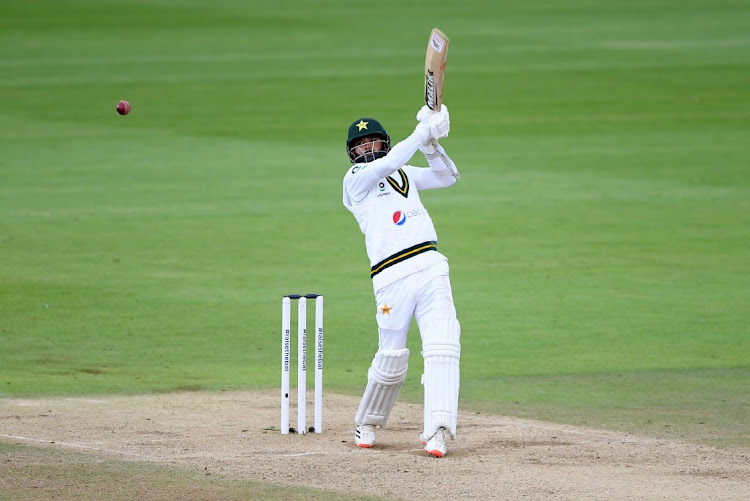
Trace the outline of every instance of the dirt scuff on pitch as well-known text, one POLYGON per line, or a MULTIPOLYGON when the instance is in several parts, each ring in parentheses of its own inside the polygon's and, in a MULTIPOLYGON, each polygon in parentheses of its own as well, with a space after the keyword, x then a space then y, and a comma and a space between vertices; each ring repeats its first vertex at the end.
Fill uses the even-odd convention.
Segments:
MULTIPOLYGON (((421 406, 397 403, 386 430, 378 430, 377 447, 367 450, 353 446, 353 416, 359 401, 352 397, 326 394, 324 409, 324 433, 282 436, 279 432, 279 394, 268 392, 203 392, 87 398, 0 399, 0 441, 37 446, 72 449, 97 455, 149 462, 284 485, 310 487, 408 500, 467 499, 544 499, 733 500, 750 498, 750 451, 730 450, 491 415, 461 412, 458 440, 448 442, 449 454, 441 460, 427 456, 417 440, 421 424, 421 406)), ((292 422, 296 421, 296 409, 292 409, 292 422)))

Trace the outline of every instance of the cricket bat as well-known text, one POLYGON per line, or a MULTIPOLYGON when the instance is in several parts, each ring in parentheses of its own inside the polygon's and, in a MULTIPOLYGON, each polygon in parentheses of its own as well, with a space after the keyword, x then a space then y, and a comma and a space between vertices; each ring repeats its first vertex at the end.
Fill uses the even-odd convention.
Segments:
MULTIPOLYGON (((425 103, 432 112, 437 112, 441 110, 445 69, 449 40, 443 32, 436 28, 433 28, 429 37, 426 54, 425 65, 424 98, 425 103)), ((426 152, 430 154, 435 152, 435 144, 426 146, 426 152)), ((436 144, 436 140, 432 141, 436 144)))
POLYGON ((425 104, 434 112, 440 111, 442 104, 443 86, 447 53, 449 44, 449 40, 441 30, 434 28, 431 32, 427 47, 425 63, 425 79, 424 88, 425 104))
MULTIPOLYGON (((442 106, 443 88, 445 69, 449 40, 447 36, 437 28, 433 28, 430 34, 426 53, 425 68, 424 100, 431 113, 439 112, 442 106)), ((440 155, 447 166, 449 166, 455 179, 461 178, 453 162, 442 151, 440 155)), ((430 144, 426 145, 424 149, 425 154, 431 155, 435 153, 437 145, 437 140, 433 139, 430 144)))

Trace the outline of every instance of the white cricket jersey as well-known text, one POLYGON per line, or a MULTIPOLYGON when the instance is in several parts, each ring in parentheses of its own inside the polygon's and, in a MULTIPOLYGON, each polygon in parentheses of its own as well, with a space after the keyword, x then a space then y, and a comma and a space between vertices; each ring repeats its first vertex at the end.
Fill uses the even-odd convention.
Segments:
POLYGON ((445 260, 444 256, 437 251, 437 235, 430 215, 420 200, 418 190, 447 187, 456 182, 457 170, 440 146, 441 158, 430 160, 430 168, 417 167, 403 164, 413 156, 421 143, 412 135, 397 145, 384 157, 365 164, 356 164, 349 168, 343 182, 343 204, 355 217, 365 237, 367 253, 371 264, 371 275, 375 292, 395 281, 445 260))

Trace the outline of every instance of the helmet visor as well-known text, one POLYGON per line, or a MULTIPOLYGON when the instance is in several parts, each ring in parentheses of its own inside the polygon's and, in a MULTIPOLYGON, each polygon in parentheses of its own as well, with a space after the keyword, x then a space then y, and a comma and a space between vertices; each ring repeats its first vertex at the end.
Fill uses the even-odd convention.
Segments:
POLYGON ((384 139, 380 137, 376 137, 372 138, 362 138, 366 140, 362 142, 358 140, 352 141, 349 151, 349 155, 354 163, 367 163, 384 156, 388 153, 389 147, 388 142, 384 139))

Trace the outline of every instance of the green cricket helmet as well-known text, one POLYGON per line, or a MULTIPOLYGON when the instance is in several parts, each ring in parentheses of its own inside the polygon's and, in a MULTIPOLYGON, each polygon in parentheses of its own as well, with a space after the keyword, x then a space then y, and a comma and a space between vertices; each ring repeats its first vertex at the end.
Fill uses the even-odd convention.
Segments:
POLYGON ((386 155, 390 149, 390 137, 379 121, 372 118, 364 117, 353 122, 348 129, 348 136, 346 144, 347 153, 352 163, 366 163, 386 155), (370 136, 379 138, 374 142, 382 142, 382 148, 377 151, 370 151, 359 154, 356 153, 353 144, 356 140, 370 136))

